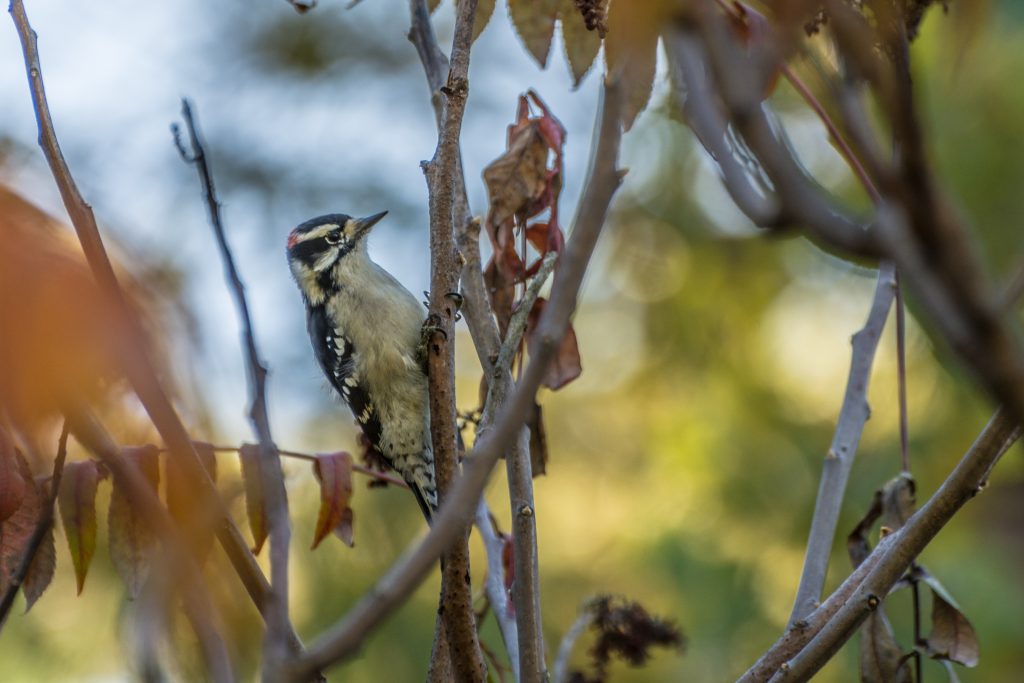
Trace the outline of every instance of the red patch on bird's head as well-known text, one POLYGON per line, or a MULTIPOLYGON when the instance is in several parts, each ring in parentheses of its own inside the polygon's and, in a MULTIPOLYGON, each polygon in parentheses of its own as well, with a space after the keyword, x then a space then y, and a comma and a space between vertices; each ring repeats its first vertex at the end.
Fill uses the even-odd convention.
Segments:
POLYGON ((287 248, 290 250, 299 240, 299 235, 298 231, 294 230, 288 236, 287 244, 287 248))

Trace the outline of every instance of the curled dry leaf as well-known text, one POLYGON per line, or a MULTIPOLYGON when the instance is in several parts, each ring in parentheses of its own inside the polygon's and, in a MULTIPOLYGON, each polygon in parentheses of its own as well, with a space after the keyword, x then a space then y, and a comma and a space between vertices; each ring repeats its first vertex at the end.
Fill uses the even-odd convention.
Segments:
POLYGON ((936 589, 937 582, 933 578, 928 582, 932 590, 932 630, 925 642, 925 648, 928 655, 935 659, 952 661, 968 667, 975 667, 979 660, 979 643, 977 635, 971 623, 943 588, 936 589))
POLYGON ((896 641, 893 629, 880 605, 865 621, 860 630, 859 662, 861 683, 912 683, 913 677, 905 654, 896 641))
POLYGON ((239 450, 240 461, 245 493, 247 514, 254 541, 253 550, 254 554, 258 554, 267 538, 269 529, 266 502, 263 488, 259 447, 253 444, 243 444, 239 450))
MULTIPOLYGON (((143 518, 138 513, 127 488, 115 479, 108 515, 108 541, 112 563, 126 585, 129 598, 135 600, 149 574, 156 537, 143 518)), ((125 461, 138 470, 156 494, 159 484, 159 449, 151 445, 126 448, 122 451, 125 461)))
POLYGON ((886 483, 881 492, 882 496, 882 507, 881 524, 891 530, 896 530, 902 527, 914 513, 916 508, 916 500, 915 496, 916 486, 914 479, 909 473, 902 473, 886 483))
MULTIPOLYGON (((166 492, 168 510, 182 532, 197 561, 202 564, 208 556, 214 540, 216 519, 215 513, 196 492, 197 488, 182 467, 171 467, 169 460, 165 462, 166 492)), ((205 470, 215 485, 217 480, 217 469, 216 456, 211 444, 203 442, 192 442, 205 470)))
POLYGON ((65 463, 58 493, 58 505, 75 571, 78 594, 82 591, 91 560, 95 552, 97 527, 95 498, 99 481, 106 477, 106 472, 93 460, 65 463))
POLYGON ((347 451, 327 454, 317 454, 314 464, 314 473, 320 485, 321 501, 317 522, 311 549, 315 549, 332 530, 348 547, 353 547, 353 512, 350 506, 351 497, 353 492, 352 481, 353 458, 347 451))

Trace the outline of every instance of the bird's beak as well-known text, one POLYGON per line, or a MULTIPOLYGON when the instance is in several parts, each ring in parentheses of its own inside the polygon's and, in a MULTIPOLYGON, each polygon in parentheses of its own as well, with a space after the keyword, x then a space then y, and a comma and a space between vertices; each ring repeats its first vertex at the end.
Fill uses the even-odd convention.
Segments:
POLYGON ((354 224, 353 236, 358 239, 366 235, 374 225, 387 215, 388 211, 384 211, 364 218, 355 219, 354 224))

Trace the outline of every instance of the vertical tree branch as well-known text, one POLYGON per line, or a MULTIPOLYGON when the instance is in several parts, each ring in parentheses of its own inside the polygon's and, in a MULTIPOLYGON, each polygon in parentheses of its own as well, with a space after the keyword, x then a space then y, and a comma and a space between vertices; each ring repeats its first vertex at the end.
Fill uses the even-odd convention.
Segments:
POLYGON ((852 338, 852 358, 843 402, 832 441, 825 458, 801 577, 790 621, 790 626, 803 619, 817 607, 825 584, 829 560, 846 487, 861 435, 870 413, 867 397, 868 386, 875 353, 894 298, 896 284, 894 265, 886 260, 880 267, 876 289, 866 324, 852 338))
MULTIPOLYGON (((144 334, 119 285, 101 239, 92 209, 82 197, 63 157, 47 103, 35 33, 30 26, 22 0, 10 0, 9 10, 21 41, 29 86, 39 131, 39 142, 91 270, 101 289, 117 310, 124 372, 152 421, 171 453, 170 466, 181 468, 184 474, 197 485, 197 503, 216 511, 218 519, 217 537, 253 602, 265 618, 269 584, 202 465, 183 424, 161 386, 155 368, 147 354, 144 334)), ((292 628, 289 640, 292 651, 301 651, 301 643, 292 628)))
POLYGON ((259 444, 261 481, 268 509, 271 562, 271 588, 267 598, 267 629, 264 641, 263 681, 279 680, 283 662, 288 657, 290 628, 288 602, 288 566, 291 529, 282 467, 271 432, 267 410, 266 387, 267 371, 259 356, 244 287, 236 267, 224 230, 212 175, 188 99, 182 99, 182 112, 189 135, 190 151, 186 152, 179 140, 177 126, 173 127, 175 138, 184 159, 196 165, 206 202, 210 220, 222 260, 228 285, 235 301, 242 329, 244 358, 246 362, 251 400, 250 417, 259 444))
POLYGON ((299 658, 292 670, 293 680, 304 680, 312 671, 351 656, 371 631, 398 607, 424 579, 439 556, 457 539, 475 510, 492 469, 533 408, 534 398, 574 311, 582 281, 605 221, 611 199, 621 182, 623 173, 616 167, 621 137, 621 106, 619 85, 606 81, 605 92, 594 135, 595 147, 587 180, 571 233, 552 287, 551 296, 539 321, 535 351, 520 381, 495 419, 494 428, 477 442, 466 459, 462 477, 458 479, 425 539, 406 553, 395 564, 353 608, 299 658))
MULTIPOLYGON (((428 321, 429 338, 427 350, 432 440, 439 497, 442 507, 458 472, 456 453, 456 412, 454 382, 454 325, 457 308, 453 294, 457 293, 461 265, 455 243, 453 203, 460 148, 461 128, 469 86, 468 73, 476 0, 465 0, 458 5, 450 65, 446 85, 440 90, 444 96, 437 147, 433 158, 424 168, 429 191, 430 217, 431 284, 428 321)), ((446 551, 443 566, 440 613, 444 621, 453 671, 460 681, 483 681, 486 677, 486 667, 479 645, 472 601, 468 544, 469 526, 465 525, 461 540, 446 551)), ((444 649, 435 647, 435 653, 444 649)))

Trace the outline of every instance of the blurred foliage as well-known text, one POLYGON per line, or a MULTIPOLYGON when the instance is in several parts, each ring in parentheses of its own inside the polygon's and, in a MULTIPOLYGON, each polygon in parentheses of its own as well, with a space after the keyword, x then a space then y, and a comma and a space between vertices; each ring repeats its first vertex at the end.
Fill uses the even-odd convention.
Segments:
MULTIPOLYGON (((678 624, 688 637, 686 655, 658 651, 641 671, 612 664, 610 681, 726 680, 740 673, 784 628, 794 594, 820 470, 842 396, 849 360, 849 338, 864 322, 873 286, 873 272, 828 255, 802 239, 765 238, 734 212, 685 128, 669 117, 656 85, 652 108, 638 118, 623 154, 632 171, 619 197, 575 324, 586 372, 565 392, 544 396, 551 462, 536 486, 545 630, 551 652, 586 600, 599 593, 623 594, 678 624)), ((1011 142, 1019 138, 1024 91, 1014 85, 1024 65, 1024 17, 1017 2, 1003 0, 963 53, 951 49, 953 29, 939 11, 930 13, 914 50, 924 121, 939 174, 970 220, 995 271, 1006 276, 1022 256, 1017 219, 1024 214, 1024 158, 1011 142)), ((1024 637, 1024 534, 1024 464, 1016 447, 996 470, 991 486, 942 532, 922 559, 956 598, 979 634, 981 653, 979 668, 958 671, 962 681, 1019 681, 1024 637)), ((13 615, 0 638, 0 681, 118 680, 141 666, 135 649, 146 599, 128 603, 106 551, 106 520, 99 520, 99 547, 85 592, 77 599, 67 544, 57 542, 58 572, 54 584, 27 616, 13 615)), ((308 463, 286 462, 295 532, 292 587, 295 622, 305 639, 319 633, 348 608, 423 529, 408 495, 393 488, 367 489, 363 478, 355 479, 353 550, 331 537, 310 553, 319 495, 308 463)), ((320 23, 292 16, 286 5, 270 23, 248 22, 237 4, 213 30, 244 75, 274 74, 260 86, 279 88, 282 97, 305 97, 307 82, 346 76, 357 64, 371 79, 415 58, 404 42, 404 13, 387 45, 363 35, 357 19, 324 13, 320 23)), ((911 318, 908 343, 910 449, 920 502, 931 494, 973 439, 990 412, 964 371, 911 318)), ((860 446, 831 566, 830 587, 850 570, 842 540, 870 506, 873 492, 899 470, 894 344, 891 320, 873 373, 870 397, 873 413, 860 446)), ((332 672, 330 680, 420 680, 429 657, 438 581, 436 574, 369 641, 359 657, 332 672)), ((214 154, 226 185, 264 198, 296 192, 306 201, 325 201, 334 189, 323 177, 271 150, 252 150, 235 138, 214 154)), ((854 203, 864 200, 814 120, 784 87, 776 96, 795 145, 820 183, 854 203)), ((218 548, 212 552, 207 572, 246 677, 253 674, 261 634, 257 618, 218 548)), ((355 444, 344 409, 324 403, 305 420, 274 426, 280 444, 300 449, 309 443, 355 444)), ((459 336, 460 406, 475 406, 478 372, 468 334, 459 336)), ((221 491, 242 519, 237 456, 219 453, 221 491)), ((904 591, 886 605, 899 642, 908 645, 912 628, 909 596, 904 591)), ((816 680, 855 681, 857 648, 848 645, 816 680)), ((508 509, 501 476, 495 476, 488 498, 507 529, 508 509)), ((274 378, 286 378, 308 351, 303 344, 274 367, 274 378)), ((130 421, 115 431, 128 443, 143 443, 152 436, 130 421)), ((386 194, 386 178, 357 179, 356 191, 386 194)), ((482 637, 492 650, 501 651, 500 636, 489 618, 482 637)), ((194 681, 194 662, 178 661, 175 677, 194 681)), ((484 554, 474 540, 475 585, 480 585, 484 554)), ((582 668, 592 639, 578 645, 572 663, 582 668)), ((945 680, 939 664, 925 662, 926 680, 945 680)), ((171 624, 182 644, 191 646, 187 626, 171 624)), ((309 374, 286 382, 315 382, 309 374)), ((73 443, 71 458, 84 457, 73 443)), ((568 146, 586 144, 580 134, 568 146)))

